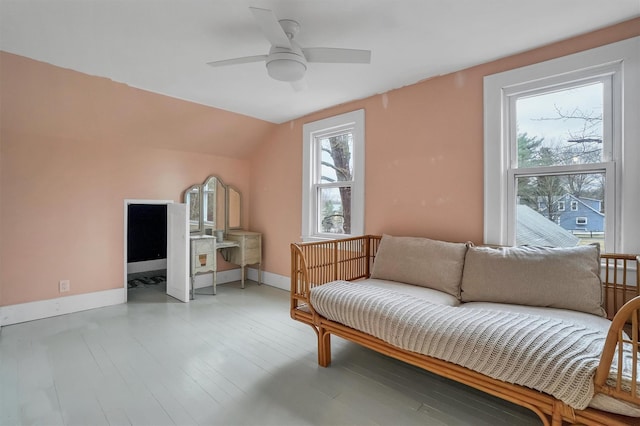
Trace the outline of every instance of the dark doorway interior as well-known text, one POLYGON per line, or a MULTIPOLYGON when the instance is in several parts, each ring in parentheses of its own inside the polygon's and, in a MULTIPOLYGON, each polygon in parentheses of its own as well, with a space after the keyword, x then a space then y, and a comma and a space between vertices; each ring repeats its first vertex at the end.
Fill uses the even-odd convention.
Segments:
POLYGON ((161 259, 165 259, 167 255, 167 208, 166 204, 129 204, 128 209, 127 262, 129 263, 161 259))

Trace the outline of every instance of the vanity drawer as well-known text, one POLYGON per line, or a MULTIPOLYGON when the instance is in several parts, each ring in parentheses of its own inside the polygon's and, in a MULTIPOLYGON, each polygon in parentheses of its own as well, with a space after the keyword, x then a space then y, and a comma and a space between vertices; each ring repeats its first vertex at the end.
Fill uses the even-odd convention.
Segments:
POLYGON ((216 269, 216 261, 215 240, 212 238, 206 238, 202 239, 191 239, 191 272, 194 273, 200 273, 212 271, 216 269))
POLYGON ((259 249, 260 245, 260 240, 261 240, 260 236, 253 236, 249 237, 249 236, 245 238, 245 250, 254 250, 259 249))
POLYGON ((238 247, 232 248, 230 249, 229 262, 242 266, 261 263, 261 234, 259 233, 248 231, 227 231, 227 237, 229 240, 238 242, 238 247))
POLYGON ((245 250, 245 259, 244 259, 246 264, 252 264, 261 263, 261 252, 258 246, 254 248, 245 250))

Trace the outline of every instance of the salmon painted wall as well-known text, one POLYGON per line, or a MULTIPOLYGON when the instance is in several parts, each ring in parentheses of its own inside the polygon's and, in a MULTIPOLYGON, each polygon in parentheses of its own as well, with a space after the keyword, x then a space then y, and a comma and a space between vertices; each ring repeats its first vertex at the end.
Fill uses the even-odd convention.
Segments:
POLYGON ((483 242, 483 76, 536 63, 640 35, 640 19, 634 19, 602 30, 454 73, 430 79, 404 88, 332 108, 283 124, 253 153, 251 183, 251 207, 252 229, 264 232, 264 266, 267 271, 288 276, 290 267, 289 243, 300 240, 301 224, 302 125, 306 123, 357 109, 365 109, 366 135, 365 233, 423 236, 452 241, 483 242))
MULTIPOLYGON (((181 200, 182 191, 190 185, 203 182, 208 175, 215 174, 241 190, 246 207, 250 202, 250 163, 245 157, 277 126, 260 120, 139 90, 102 78, 90 76, 1 52, 0 87, 1 96, 0 161, 0 306, 60 297, 58 280, 70 279, 71 291, 63 296, 123 287, 124 241, 124 199, 162 199, 181 200)), ((249 222, 249 208, 244 208, 244 224, 249 222)))
POLYGON ((0 52, 0 273, 0 306, 59 297, 58 280, 71 280, 71 295, 122 287, 124 239, 123 199, 180 199, 182 191, 191 184, 202 182, 209 174, 216 174, 243 192, 243 217, 246 228, 264 233, 264 270, 289 276, 289 242, 300 240, 302 124, 363 107, 366 111, 366 207, 365 232, 425 236, 456 241, 482 241, 482 78, 487 75, 640 35, 640 18, 600 31, 316 113, 294 121, 277 125, 235 114, 146 92, 113 82, 0 52))

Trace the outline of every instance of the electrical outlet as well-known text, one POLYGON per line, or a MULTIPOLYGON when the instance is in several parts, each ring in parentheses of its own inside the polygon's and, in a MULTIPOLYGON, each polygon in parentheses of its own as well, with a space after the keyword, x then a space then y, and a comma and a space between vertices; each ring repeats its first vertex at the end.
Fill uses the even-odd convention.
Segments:
POLYGON ((60 280, 59 283, 59 293, 71 291, 70 290, 70 280, 60 280))

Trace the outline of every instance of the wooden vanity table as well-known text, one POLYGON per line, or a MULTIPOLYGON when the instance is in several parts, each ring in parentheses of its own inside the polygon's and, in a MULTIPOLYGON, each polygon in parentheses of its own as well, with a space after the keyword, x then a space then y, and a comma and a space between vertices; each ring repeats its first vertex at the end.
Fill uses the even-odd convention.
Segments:
POLYGON ((232 186, 227 185, 219 178, 215 176, 209 176, 203 184, 194 185, 184 191, 183 198, 188 207, 188 217, 190 232, 190 298, 194 298, 195 276, 207 273, 213 273, 213 294, 216 295, 217 277, 217 251, 220 250, 223 258, 227 261, 240 266, 241 270, 241 287, 245 288, 246 270, 247 265, 258 264, 258 284, 261 284, 261 271, 262 245, 260 233, 242 230, 241 217, 242 206, 240 192, 232 186), (224 235, 224 240, 220 241, 216 239, 216 234, 224 235))

